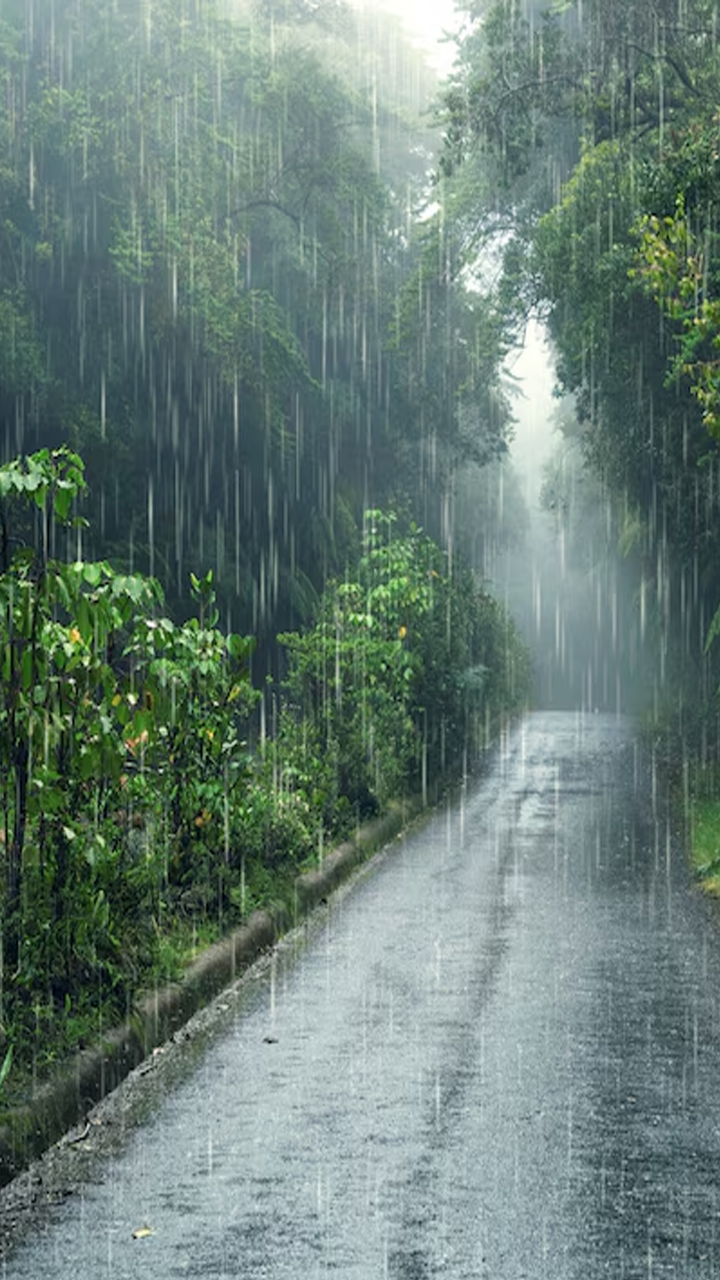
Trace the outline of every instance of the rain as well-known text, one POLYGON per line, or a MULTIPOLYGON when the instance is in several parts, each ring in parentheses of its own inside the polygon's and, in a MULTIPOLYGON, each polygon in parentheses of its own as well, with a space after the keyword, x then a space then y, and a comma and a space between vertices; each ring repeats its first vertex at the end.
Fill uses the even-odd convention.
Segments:
POLYGON ((707 1280, 718 1275, 720 949, 720 584, 714 522, 720 522, 720 146, 717 0, 440 0, 0 0, 0 1254, 3 1277, 336 1277, 340 1280, 600 1280, 707 1280))

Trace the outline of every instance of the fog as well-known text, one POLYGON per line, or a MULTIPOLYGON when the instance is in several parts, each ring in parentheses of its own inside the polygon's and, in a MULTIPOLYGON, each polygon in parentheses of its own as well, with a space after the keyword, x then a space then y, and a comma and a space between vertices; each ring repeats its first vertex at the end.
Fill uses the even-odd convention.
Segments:
POLYGON ((515 421, 509 459, 519 478, 528 513, 528 531, 524 544, 499 555, 493 571, 495 585, 518 623, 533 656, 536 701, 539 707, 637 713, 653 699, 653 681, 640 644, 638 603, 635 588, 626 578, 609 503, 587 465, 580 442, 575 404, 571 398, 558 399, 554 357, 541 323, 534 319, 527 326, 524 345, 508 357, 507 368, 517 387, 513 405, 515 421))
MULTIPOLYGON (((565 443, 557 423, 561 413, 554 359, 542 324, 532 316, 524 330, 523 345, 511 352, 506 361, 507 385, 512 386, 513 426, 507 468, 478 479, 484 495, 479 498, 487 513, 479 549, 469 528, 456 527, 454 536, 491 588, 503 598, 532 653, 535 680, 534 695, 538 706, 598 710, 640 710, 652 696, 652 681, 644 672, 637 626, 638 609, 631 586, 623 588, 623 571, 612 537, 601 493, 588 482, 583 493, 584 520, 576 521, 577 510, 551 511, 541 500, 549 466, 571 450, 575 476, 571 486, 583 488, 583 462, 579 448, 565 443), (529 522, 520 547, 512 535, 509 546, 502 533, 504 493, 488 501, 487 490, 492 483, 509 492, 516 473, 529 522)), ((378 0, 377 4, 357 3, 366 13, 378 9, 400 17, 405 31, 440 77, 450 73, 457 48, 448 35, 462 30, 463 16, 450 0, 419 5, 410 0, 378 0)), ((526 8, 531 22, 542 7, 531 3, 526 8)), ((472 497, 460 511, 460 525, 472 504, 472 497)), ((574 418, 574 405, 566 403, 561 411, 574 418)), ((486 258, 494 261, 492 247, 485 246, 486 258)), ((478 284, 482 287, 482 268, 477 268, 478 284)))
POLYGON ((419 4, 411 0, 377 0, 374 4, 364 0, 354 0, 355 7, 371 11, 377 9, 400 17, 405 31, 414 45, 423 51, 429 64, 441 75, 446 75, 451 69, 456 50, 453 42, 445 37, 447 33, 453 36, 461 26, 461 16, 457 13, 453 0, 421 0, 419 4))
MULTIPOLYGON (((277 1255, 267 1254, 251 1207, 238 1257, 256 1249, 257 1274, 337 1273, 319 1221, 331 1222, 329 1149, 342 1151, 352 1193, 338 1215, 351 1232, 346 1275, 381 1219, 376 1175, 381 1145, 388 1186, 400 1133, 415 1176, 400 1212, 376 1233, 374 1271, 387 1276, 453 1273, 440 1254, 471 1234, 461 1274, 533 1274, 537 1242, 514 1270, 506 1261, 537 1197, 534 1181, 509 1214, 509 1188, 519 1188, 529 1111, 520 1060, 539 1066, 559 1177, 572 1175, 575 1044, 589 1029, 587 1141, 597 1141, 597 1099, 612 1092, 607 1148, 601 1133, 591 1193, 622 1209, 628 1158, 612 1143, 628 1134, 616 1059, 637 1026, 637 1052, 665 1101, 685 1096, 692 1015, 684 968, 677 1001, 666 1001, 677 959, 668 953, 662 997, 670 1018, 648 1039, 647 1010, 626 1002, 636 934, 647 928, 643 1004, 657 956, 657 897, 677 888, 668 874, 675 814, 660 812, 660 786, 691 830, 697 814, 696 866, 719 886, 720 346, 716 31, 704 0, 686 0, 681 21, 661 25, 643 1, 556 3, 540 23, 542 0, 7 0, 0 23, 0 1096, 18 1125, 0 1133, 0 1174, 11 1176, 59 1120, 38 1129, 31 1105, 59 1065, 118 1025, 148 993, 182 986, 196 955, 254 921, 261 947, 298 923, 299 905, 321 905, 363 849, 396 834, 410 814, 446 798, 406 847, 401 883, 371 912, 399 953, 372 956, 365 919, 345 939, 353 945, 332 959, 335 904, 317 922, 329 943, 312 953, 313 1008, 330 1014, 320 1038, 291 1010, 279 1037, 273 959, 270 1025, 252 1035, 259 1103, 248 1110, 242 1062, 220 1066, 239 1128, 213 1164, 227 1109, 204 1087, 207 1176, 222 1167, 223 1218, 242 1204, 235 1172, 257 1153, 257 1214, 276 1186, 277 1255), (263 1139, 275 1127, 291 1136, 277 1163, 298 1189, 307 1175, 308 1129, 318 1134, 308 1250, 296 1269, 287 1241, 305 1245, 263 1139), (359 1161, 346 1084, 373 1042, 378 1091, 360 1099, 359 1161), (504 1231, 496 1262, 475 1235, 478 1206, 491 1182, 504 1231), (507 1092, 516 1120, 495 1130, 496 1161, 482 1158, 485 1099, 507 1092), (585 961, 596 993, 570 1022, 565 980, 585 961), (483 1017, 490 1012, 496 1036, 495 1084, 487 1088, 483 1017), (454 1133, 474 1183, 472 1212, 446 1134, 454 1133), (451 990, 441 992, 444 948, 465 950, 451 990), (621 908, 606 982, 608 899, 621 908), (284 1124, 275 1098, 304 1100, 296 1127, 284 1124), (402 1102, 384 1134, 380 1114, 394 1095, 402 1102), (304 1083, 285 1052, 305 1046, 304 1083), (624 714, 652 709, 639 733, 624 714), (417 1253, 418 1203, 429 1232, 417 1253), (467 1126, 478 1125, 477 1147, 466 1147, 467 1126)), ((125 1201, 104 1183, 111 1212, 132 1213, 132 1239, 152 1260, 152 1225, 143 1225, 131 1161, 125 1201)), ((175 1196, 175 1173, 189 1157, 170 1146, 165 1157, 174 1230, 186 1230, 185 1201, 175 1196)), ((221 1274, 215 1207, 198 1235, 210 1261, 190 1274, 221 1274)), ((93 1146, 82 1074, 70 1117, 84 1126, 68 1145, 93 1146)), ((114 1277, 117 1269, 90 1210, 84 1224, 114 1277)), ((124 1031, 114 1037, 120 1072, 131 1066, 124 1031)), ((98 1091, 110 1080, 104 1047, 96 1057, 98 1091)), ((131 1023, 132 1055, 151 1042, 131 1023)), ((68 1228, 67 1271, 97 1274, 76 1264, 68 1228)), ((536 1186, 554 1194, 541 1159, 536 1186)))

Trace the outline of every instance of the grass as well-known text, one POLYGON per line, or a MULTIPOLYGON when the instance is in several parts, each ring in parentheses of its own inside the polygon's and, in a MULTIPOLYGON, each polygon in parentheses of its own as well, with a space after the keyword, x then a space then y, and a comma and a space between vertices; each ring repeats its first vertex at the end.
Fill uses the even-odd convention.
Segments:
POLYGON ((201 920, 174 920, 170 928, 161 932, 158 939, 158 951, 155 965, 146 980, 146 985, 179 981, 187 968, 200 953, 219 939, 225 931, 218 920, 199 919, 201 920))
POLYGON ((30 993, 24 1005, 17 1003, 11 1025, 13 1056, 8 1060, 6 1038, 0 1039, 0 1106, 19 1105, 31 1099, 35 1090, 78 1050, 96 1044, 108 1029, 123 1022, 131 1013, 134 1000, 140 990, 179 981, 196 956, 223 935, 223 928, 218 920, 173 918, 166 921, 163 930, 157 930, 154 963, 138 976, 137 989, 127 990, 100 981, 66 997, 61 1005, 48 992, 38 991, 30 993))
MULTIPOLYGON (((266 907, 277 901, 291 903, 293 886, 299 869, 294 862, 289 861, 271 870, 253 863, 248 869, 248 888, 244 898, 244 912, 236 905, 222 920, 204 913, 192 916, 168 915, 159 926, 153 921, 155 932, 152 963, 139 972, 133 989, 91 987, 66 997, 63 1005, 58 1005, 49 994, 37 993, 24 1010, 16 1009, 13 1029, 16 1051, 0 1084, 0 1105, 19 1105, 29 1100, 36 1089, 79 1049, 97 1043, 102 1034, 128 1017, 139 994, 170 982, 179 982, 192 962, 206 949, 240 924, 254 909, 266 907)), ((8 1047, 0 1036, 0 1078, 4 1066, 3 1055, 8 1047)))
POLYGON ((704 891, 720 898, 720 798, 701 796, 692 798, 690 806, 690 832, 692 865, 704 891))
POLYGON ((684 834, 687 844, 689 860, 697 882, 703 891, 711 896, 720 898, 720 763, 716 738, 710 733, 700 750, 700 733, 682 737, 669 705, 663 714, 641 718, 640 735, 646 750, 655 759, 661 774, 663 785, 669 787, 675 813, 684 816, 684 834))
POLYGON ((715 763, 697 767, 690 779, 688 813, 691 864, 702 889, 711 896, 720 897, 720 767, 715 763))

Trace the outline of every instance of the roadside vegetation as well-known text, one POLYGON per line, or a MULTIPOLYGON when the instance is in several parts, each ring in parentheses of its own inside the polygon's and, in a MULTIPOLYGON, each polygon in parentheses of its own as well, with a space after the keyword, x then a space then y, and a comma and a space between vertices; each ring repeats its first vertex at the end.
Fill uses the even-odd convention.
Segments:
POLYGON ((366 511, 361 558, 342 580, 327 583, 312 627, 280 637, 289 658, 273 733, 248 746, 254 711, 260 697, 248 675, 252 640, 220 629, 212 573, 190 579, 195 614, 180 625, 168 617, 158 581, 77 556, 85 471, 79 455, 62 448, 14 460, 0 468, 0 771, 2 778, 0 830, 5 874, 0 894, 3 981, 0 987, 0 1054, 19 1086, 126 1014, 139 990, 178 976, 195 949, 246 919, 255 908, 290 897, 295 876, 322 861, 322 852, 397 798, 467 765, 503 718, 527 698, 529 674, 525 652, 501 607, 411 522, 404 531, 393 514, 366 511))
POLYGON ((502 0, 482 0, 468 11, 455 70, 444 96, 445 147, 440 163, 447 203, 454 210, 445 233, 472 255, 501 229, 503 262, 501 291, 519 322, 532 311, 542 316, 554 349, 558 388, 573 411, 563 421, 558 459, 572 458, 575 495, 568 504, 550 483, 552 507, 577 557, 617 564, 632 610, 631 624, 616 634, 616 588, 598 596, 598 610, 608 618, 613 663, 620 649, 632 694, 643 691, 649 744, 687 812, 696 862, 713 884, 717 871, 718 686, 720 682, 720 491, 718 457, 720 434, 720 66, 717 55, 718 0, 627 1, 595 0, 509 4, 502 0), (579 503, 585 504, 585 532, 575 521, 579 503))
POLYGON ((712 795, 705 794, 708 784, 707 778, 692 796, 690 806, 690 836, 693 867, 704 890, 716 897, 720 897, 720 788, 717 784, 718 780, 713 778, 712 795))
MULTIPOLYGON (((9 0, 0 20, 0 643, 1 958, 0 1065, 12 1062, 6 1089, 124 1015, 138 988, 177 975, 192 952, 290 888, 297 872, 400 791, 432 789, 526 695, 526 661, 506 615, 459 564, 459 507, 472 512, 474 564, 497 534, 489 469, 503 467, 512 415, 500 369, 513 334, 491 283, 468 279, 447 256, 430 210, 437 200, 428 178, 439 137, 427 114, 438 83, 392 18, 333 0, 9 0)), ((507 504, 502 537, 512 538, 523 513, 507 504)))

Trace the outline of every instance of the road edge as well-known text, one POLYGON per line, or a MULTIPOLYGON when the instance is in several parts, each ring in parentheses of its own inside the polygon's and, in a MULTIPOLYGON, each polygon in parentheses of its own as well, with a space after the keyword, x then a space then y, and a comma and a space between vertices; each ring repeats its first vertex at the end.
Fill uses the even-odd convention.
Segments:
POLYGON ((295 878, 291 902, 277 902, 267 909, 253 913, 246 923, 204 951, 190 964, 181 982, 168 984, 141 997, 126 1022, 109 1030, 97 1045, 80 1051, 38 1090, 31 1103, 9 1109, 0 1117, 0 1186, 5 1186, 85 1116, 92 1106, 116 1088, 152 1051, 167 1041, 197 1012, 310 913, 327 896, 349 878, 355 869, 401 832, 422 811, 433 806, 431 801, 418 796, 391 803, 387 813, 359 828, 352 839, 340 844, 323 858, 322 865, 295 878))

